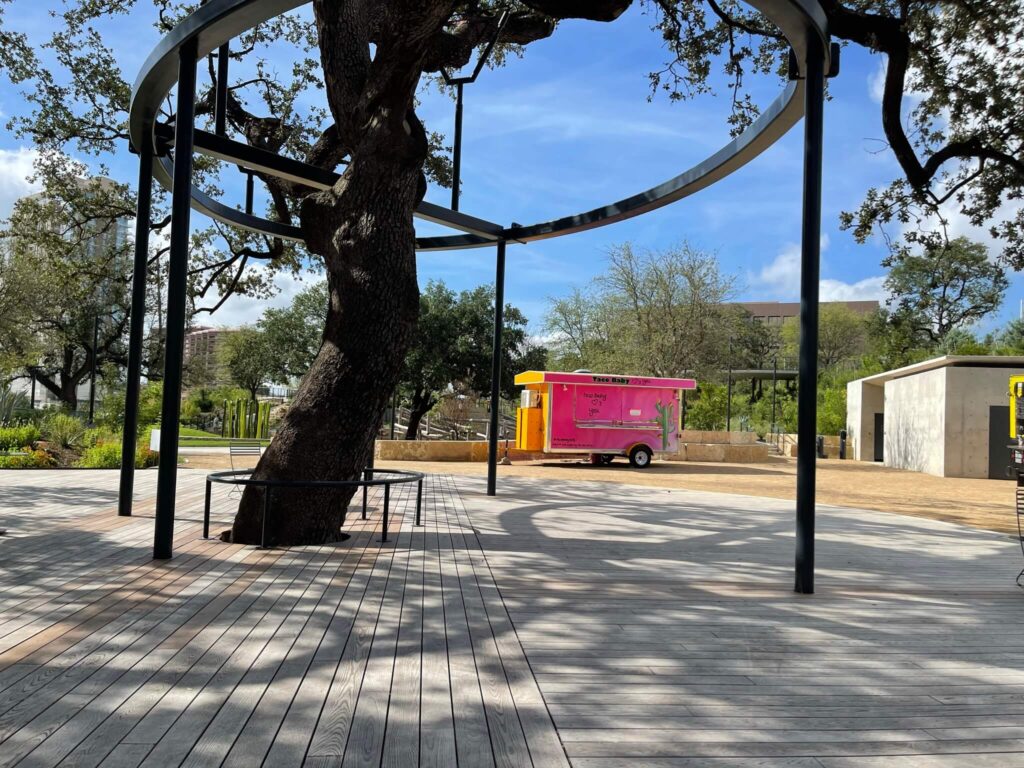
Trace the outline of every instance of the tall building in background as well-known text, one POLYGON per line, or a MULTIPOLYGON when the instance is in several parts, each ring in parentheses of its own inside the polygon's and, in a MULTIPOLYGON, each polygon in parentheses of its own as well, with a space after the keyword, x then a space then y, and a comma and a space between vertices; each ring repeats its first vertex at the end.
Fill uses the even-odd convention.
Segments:
POLYGON ((193 382, 209 385, 224 383, 219 360, 220 347, 228 334, 235 333, 237 329, 196 326, 186 333, 184 344, 184 362, 188 369, 190 378, 193 382))

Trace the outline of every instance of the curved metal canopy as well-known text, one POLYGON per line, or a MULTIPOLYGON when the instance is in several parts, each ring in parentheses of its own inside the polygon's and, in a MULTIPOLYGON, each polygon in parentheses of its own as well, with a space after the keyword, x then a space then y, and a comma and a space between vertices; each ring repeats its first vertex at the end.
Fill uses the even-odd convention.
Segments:
MULTIPOLYGON (((708 187, 754 159, 784 135, 803 115, 803 80, 793 80, 742 134, 693 167, 650 189, 590 211, 530 225, 514 225, 508 228, 423 201, 415 216, 459 230, 466 234, 417 238, 417 250, 426 251, 489 246, 500 240, 527 242, 569 234, 621 221, 656 209, 708 187)), ((310 0, 211 0, 191 14, 162 39, 145 62, 133 88, 129 122, 131 141, 137 147, 148 141, 155 150, 161 125, 157 121, 158 108, 177 81, 179 49, 195 39, 198 59, 260 23, 306 4, 310 0)), ((195 151, 256 171, 294 181, 316 189, 331 188, 340 175, 212 133, 195 130, 195 151)), ((779 28, 791 46, 801 74, 805 74, 809 40, 817 40, 829 60, 827 20, 818 0, 746 0, 779 28)), ((192 207, 216 220, 268 235, 302 241, 301 228, 277 222, 232 208, 193 188, 192 207)), ((166 189, 172 186, 173 159, 154 155, 154 176, 166 189)))

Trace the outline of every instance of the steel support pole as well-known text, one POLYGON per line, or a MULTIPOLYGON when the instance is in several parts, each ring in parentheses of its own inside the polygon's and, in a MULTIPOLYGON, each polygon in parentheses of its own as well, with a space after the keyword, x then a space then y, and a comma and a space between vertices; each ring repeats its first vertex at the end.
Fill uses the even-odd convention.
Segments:
POLYGON ((455 211, 459 210, 461 170, 462 135, 463 121, 463 83, 456 84, 456 97, 455 120, 453 151, 453 177, 451 210, 455 211))
POLYGON ((393 396, 391 410, 390 436, 390 440, 394 441, 395 439, 397 409, 398 397, 396 392, 393 396))
POLYGON ((30 410, 35 410, 36 394, 36 374, 34 370, 31 373, 31 385, 30 406, 30 410))
POLYGON ((795 592, 811 595, 814 591, 815 505, 816 460, 815 456, 820 256, 823 135, 825 70, 825 49, 813 35, 808 38, 808 57, 806 69, 803 215, 801 268, 800 351, 798 382, 798 442, 796 518, 795 592))
POLYGON ((99 315, 95 315, 94 320, 92 347, 92 361, 90 375, 89 409, 88 422, 91 427, 94 423, 95 405, 95 396, 98 356, 99 315))
POLYGON ((245 208, 245 212, 250 215, 253 213, 254 199, 254 177, 253 173, 249 172, 246 175, 245 208))
POLYGON ((487 495, 496 496, 496 482, 498 447, 498 424, 500 392, 503 318, 505 271, 506 241, 500 239, 497 244, 494 324, 493 335, 490 406, 488 437, 488 460, 487 495))
POLYGON ((138 408, 140 392, 141 364, 144 338, 145 310, 152 189, 152 169, 153 147, 147 140, 138 150, 140 163, 135 236, 126 392, 118 505, 118 516, 131 516, 134 484, 134 458, 137 446, 138 408))
POLYGON ((729 361, 728 366, 727 393, 727 402, 726 406, 727 410, 727 432, 731 432, 731 411, 732 389, 732 340, 730 337, 728 348, 729 361))
POLYGON ((192 173, 197 45, 194 38, 179 50, 179 71, 175 126, 175 139, 167 300, 167 321, 165 341, 165 370, 163 386, 159 464, 156 499, 154 559, 169 559, 172 553, 175 512, 177 455, 179 432, 180 402, 186 316, 188 253, 190 229, 191 179, 192 173))
POLYGON ((220 136, 224 136, 226 132, 227 88, 227 84, 229 73, 229 44, 225 43, 218 50, 218 61, 215 106, 215 133, 220 136))
POLYGON ((772 398, 771 433, 774 439, 776 432, 776 409, 777 377, 777 358, 773 358, 773 376, 772 380, 773 386, 772 398))

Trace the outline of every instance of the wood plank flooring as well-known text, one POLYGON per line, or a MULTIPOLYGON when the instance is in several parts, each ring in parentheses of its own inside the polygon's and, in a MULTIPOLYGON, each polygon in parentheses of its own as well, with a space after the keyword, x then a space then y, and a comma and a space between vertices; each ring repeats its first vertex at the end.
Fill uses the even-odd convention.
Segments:
MULTIPOLYGON (((116 472, 0 472, 0 672, 0 766, 505 766, 607 768, 1024 768, 1024 592, 1012 583, 1022 561, 1018 545, 1006 536, 928 520, 839 507, 819 507, 817 595, 792 594, 793 508, 787 501, 600 483, 502 477, 496 500, 484 496, 482 478, 431 476, 424 493, 424 527, 412 525, 413 487, 395 493, 391 542, 380 544, 378 497, 367 521, 350 520, 351 540, 337 545, 264 551, 200 538, 203 472, 181 471, 174 559, 151 561, 153 472, 139 473, 136 518, 116 518, 116 472)), ((214 532, 226 526, 237 499, 216 488, 214 532)))
MULTIPOLYGON (((450 478, 430 477, 424 492, 424 527, 413 526, 415 486, 396 487, 392 502, 389 543, 380 543, 380 496, 371 497, 372 512, 365 523, 355 514, 346 527, 353 538, 337 545, 264 551, 200 538, 204 472, 180 472, 174 559, 163 563, 151 561, 153 472, 138 474, 137 516, 127 519, 115 515, 116 472, 1 472, 0 482, 0 585, 0 768, 8 766, 420 766, 569 766, 517 640, 508 634, 510 622, 450 478)), ((224 528, 238 499, 215 487, 213 531, 224 528)))
POLYGON ((1020 546, 1009 537, 939 522, 859 510, 819 507, 817 595, 792 593, 794 506, 782 501, 688 491, 672 491, 592 482, 552 483, 505 477, 496 500, 482 498, 480 483, 458 479, 478 540, 538 686, 575 768, 754 768, 920 768, 1024 766, 1024 592, 1013 584, 1021 562, 1020 546))

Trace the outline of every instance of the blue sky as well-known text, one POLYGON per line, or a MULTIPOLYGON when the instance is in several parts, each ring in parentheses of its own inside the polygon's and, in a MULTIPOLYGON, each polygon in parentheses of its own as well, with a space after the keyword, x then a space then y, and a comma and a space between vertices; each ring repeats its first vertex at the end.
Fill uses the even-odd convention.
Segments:
MULTIPOLYGON (((647 73, 662 67, 664 52, 639 4, 613 24, 565 22, 551 39, 530 45, 525 58, 483 73, 477 83, 466 87, 462 211, 501 223, 531 223, 589 209, 644 189, 693 165, 727 142, 725 95, 676 104, 661 96, 649 103, 647 73)), ((523 308, 536 332, 541 330, 547 299, 583 285, 603 270, 605 249, 628 240, 642 248, 663 249, 681 241, 717 253, 724 271, 737 275, 741 300, 795 300, 799 286, 802 124, 798 126, 754 162, 713 187, 673 205, 623 223, 562 238, 509 247, 507 300, 523 308)), ((883 298, 882 242, 860 245, 838 227, 839 211, 854 209, 869 186, 887 183, 898 172, 894 160, 882 149, 877 87, 882 61, 858 49, 845 49, 842 74, 831 83, 832 100, 827 104, 823 212, 822 297, 828 299, 883 298)), ((460 290, 493 280, 493 250, 420 254, 418 264, 421 283, 437 278, 460 290)), ((129 16, 113 19, 104 30, 127 42, 116 49, 120 65, 130 82, 158 38, 150 23, 153 6, 143 3, 129 16)), ((0 216, 29 188, 23 178, 31 162, 29 148, 6 134, 0 135, 0 216)), ((7 12, 8 24, 38 38, 53 22, 36 3, 14 3, 7 12)), ((429 90, 423 97, 420 114, 430 129, 451 133, 454 106, 449 98, 429 90)), ((230 299, 212 320, 223 325, 254 321, 265 304, 239 297, 230 299)), ((1024 279, 1014 274, 1003 310, 987 327, 1016 315, 1024 289, 1024 279)), ((18 91, 0 83, 0 109, 6 116, 24 109, 18 91)), ((126 152, 109 161, 113 175, 126 181, 135 178, 134 158, 126 152)), ((781 86, 772 77, 750 82, 759 104, 767 105, 781 86)), ((275 304, 285 303, 298 287, 284 278, 275 304)), ((427 198, 446 205, 451 192, 436 188, 427 198)), ((956 231, 981 236, 954 221, 956 231)))

